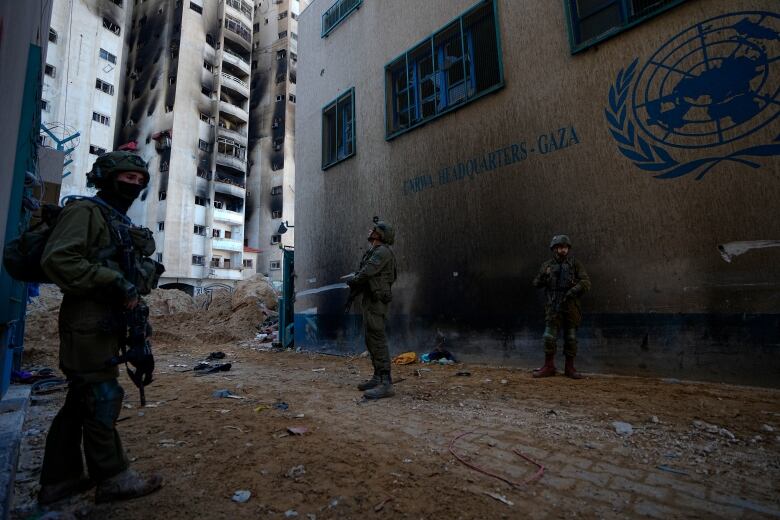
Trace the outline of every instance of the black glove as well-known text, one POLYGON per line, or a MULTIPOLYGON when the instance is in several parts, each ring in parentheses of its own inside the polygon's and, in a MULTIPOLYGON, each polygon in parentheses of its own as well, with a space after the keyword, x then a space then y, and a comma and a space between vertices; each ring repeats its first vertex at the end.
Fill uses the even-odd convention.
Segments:
POLYGON ((129 377, 139 386, 148 386, 152 381, 152 377, 154 369, 154 359, 149 342, 145 342, 144 347, 134 347, 128 350, 126 356, 127 362, 131 364, 135 369, 134 374, 129 377))
POLYGON ((139 294, 137 288, 124 277, 120 276, 114 281, 114 288, 118 296, 122 301, 123 305, 139 298, 139 294))

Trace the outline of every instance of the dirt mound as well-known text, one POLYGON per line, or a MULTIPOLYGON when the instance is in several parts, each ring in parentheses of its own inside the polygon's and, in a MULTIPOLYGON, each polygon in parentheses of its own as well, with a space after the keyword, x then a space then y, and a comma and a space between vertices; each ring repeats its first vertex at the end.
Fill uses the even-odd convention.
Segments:
POLYGON ((253 277, 239 283, 235 291, 232 296, 232 303, 233 311, 251 303, 262 303, 268 310, 278 310, 278 298, 275 291, 265 278, 260 275, 254 275, 253 277))
POLYGON ((40 289, 40 296, 31 299, 27 306, 25 328, 25 347, 23 356, 24 364, 28 366, 41 365, 56 367, 59 342, 58 327, 58 314, 62 299, 62 293, 55 284, 41 284, 40 289))
POLYGON ((144 297, 144 299, 149 307, 150 311, 150 316, 173 315, 188 312, 195 312, 198 308, 194 299, 183 291, 176 289, 154 289, 150 294, 144 297))

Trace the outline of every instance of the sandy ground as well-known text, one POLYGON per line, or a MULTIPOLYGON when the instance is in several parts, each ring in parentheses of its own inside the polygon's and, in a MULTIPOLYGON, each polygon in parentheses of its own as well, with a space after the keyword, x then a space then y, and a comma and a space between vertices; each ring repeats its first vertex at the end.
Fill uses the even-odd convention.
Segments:
MULTIPOLYGON (((233 337, 221 342, 186 328, 187 319, 171 319, 157 322, 157 379, 147 390, 148 407, 140 409, 136 391, 124 375, 121 380, 128 394, 118 428, 135 469, 163 474, 166 485, 156 494, 129 502, 94 506, 94 491, 60 502, 51 509, 90 519, 395 518, 767 518, 780 517, 780 390, 594 375, 580 382, 560 377, 534 381, 526 370, 468 365, 443 366, 411 365, 395 369, 397 397, 376 402, 363 402, 353 385, 370 374, 369 360, 290 352, 260 351, 255 343, 233 337), (187 369, 216 349, 225 352, 233 370, 199 377, 187 369), (454 437, 470 431, 453 448, 466 460, 518 484, 512 485, 470 469, 456 459, 449 448, 454 437), (514 453, 514 449, 546 467, 537 482, 522 484, 538 467, 514 453), (238 504, 230 499, 238 489, 252 492, 248 502, 238 504), (614 421, 630 423, 632 434, 617 434, 614 421), (228 389, 239 398, 217 398, 211 394, 219 389, 228 389), (287 433, 288 427, 304 427, 309 431, 301 436, 287 433), (285 402, 287 410, 274 407, 285 402)), ((63 391, 35 397, 26 422, 12 519, 38 518, 42 511, 34 501, 46 430, 64 396, 63 391)), ((56 345, 30 330, 30 345, 36 363, 55 363, 56 345)))

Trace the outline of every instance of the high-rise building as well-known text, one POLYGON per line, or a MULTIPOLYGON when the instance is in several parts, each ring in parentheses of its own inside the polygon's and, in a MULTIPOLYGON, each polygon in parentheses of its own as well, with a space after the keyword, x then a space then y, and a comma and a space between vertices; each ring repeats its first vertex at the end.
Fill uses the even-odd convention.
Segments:
POLYGON ((158 259, 167 267, 159 285, 165 287, 178 287, 193 294, 219 286, 232 287, 237 281, 255 272, 255 253, 245 249, 244 214, 247 196, 246 182, 250 87, 249 83, 252 42, 253 4, 245 0, 192 1, 136 0, 126 69, 127 81, 119 142, 137 141, 139 153, 149 162, 151 180, 145 201, 136 203, 130 210, 131 217, 155 231, 158 259))
POLYGON ((249 156, 250 164, 246 210, 246 234, 249 246, 259 250, 257 271, 266 274, 275 282, 282 279, 282 247, 291 247, 294 242, 294 220, 295 164, 293 159, 295 124, 298 16, 309 0, 256 0, 254 13, 249 138, 249 156), (282 222, 288 228, 288 232, 279 232, 282 222))
POLYGON ((77 194, 82 195, 95 193, 86 187, 85 172, 89 170, 97 156, 113 149, 121 109, 123 76, 122 67, 126 52, 126 37, 132 14, 132 0, 53 1, 51 22, 48 31, 48 40, 42 92, 41 123, 47 130, 43 131, 41 139, 44 146, 69 151, 66 155, 61 188, 63 195, 77 194))

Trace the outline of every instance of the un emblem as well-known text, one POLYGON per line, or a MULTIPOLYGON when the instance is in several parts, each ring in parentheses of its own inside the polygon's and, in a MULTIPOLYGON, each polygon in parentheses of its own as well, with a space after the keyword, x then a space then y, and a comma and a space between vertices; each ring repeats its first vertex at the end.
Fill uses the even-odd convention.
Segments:
POLYGON ((617 142, 619 151, 639 168, 654 173, 657 178, 668 179, 696 173, 696 179, 700 179, 719 164, 728 160, 759 169, 761 157, 780 155, 780 134, 768 143, 739 149, 738 142, 766 127, 774 134, 780 109, 780 16, 774 13, 751 11, 731 13, 705 20, 681 32, 659 48, 639 70, 639 58, 619 71, 609 93, 609 105, 605 114, 612 136, 617 142), (672 154, 681 149, 705 150, 705 156, 686 162, 677 161, 672 154))

